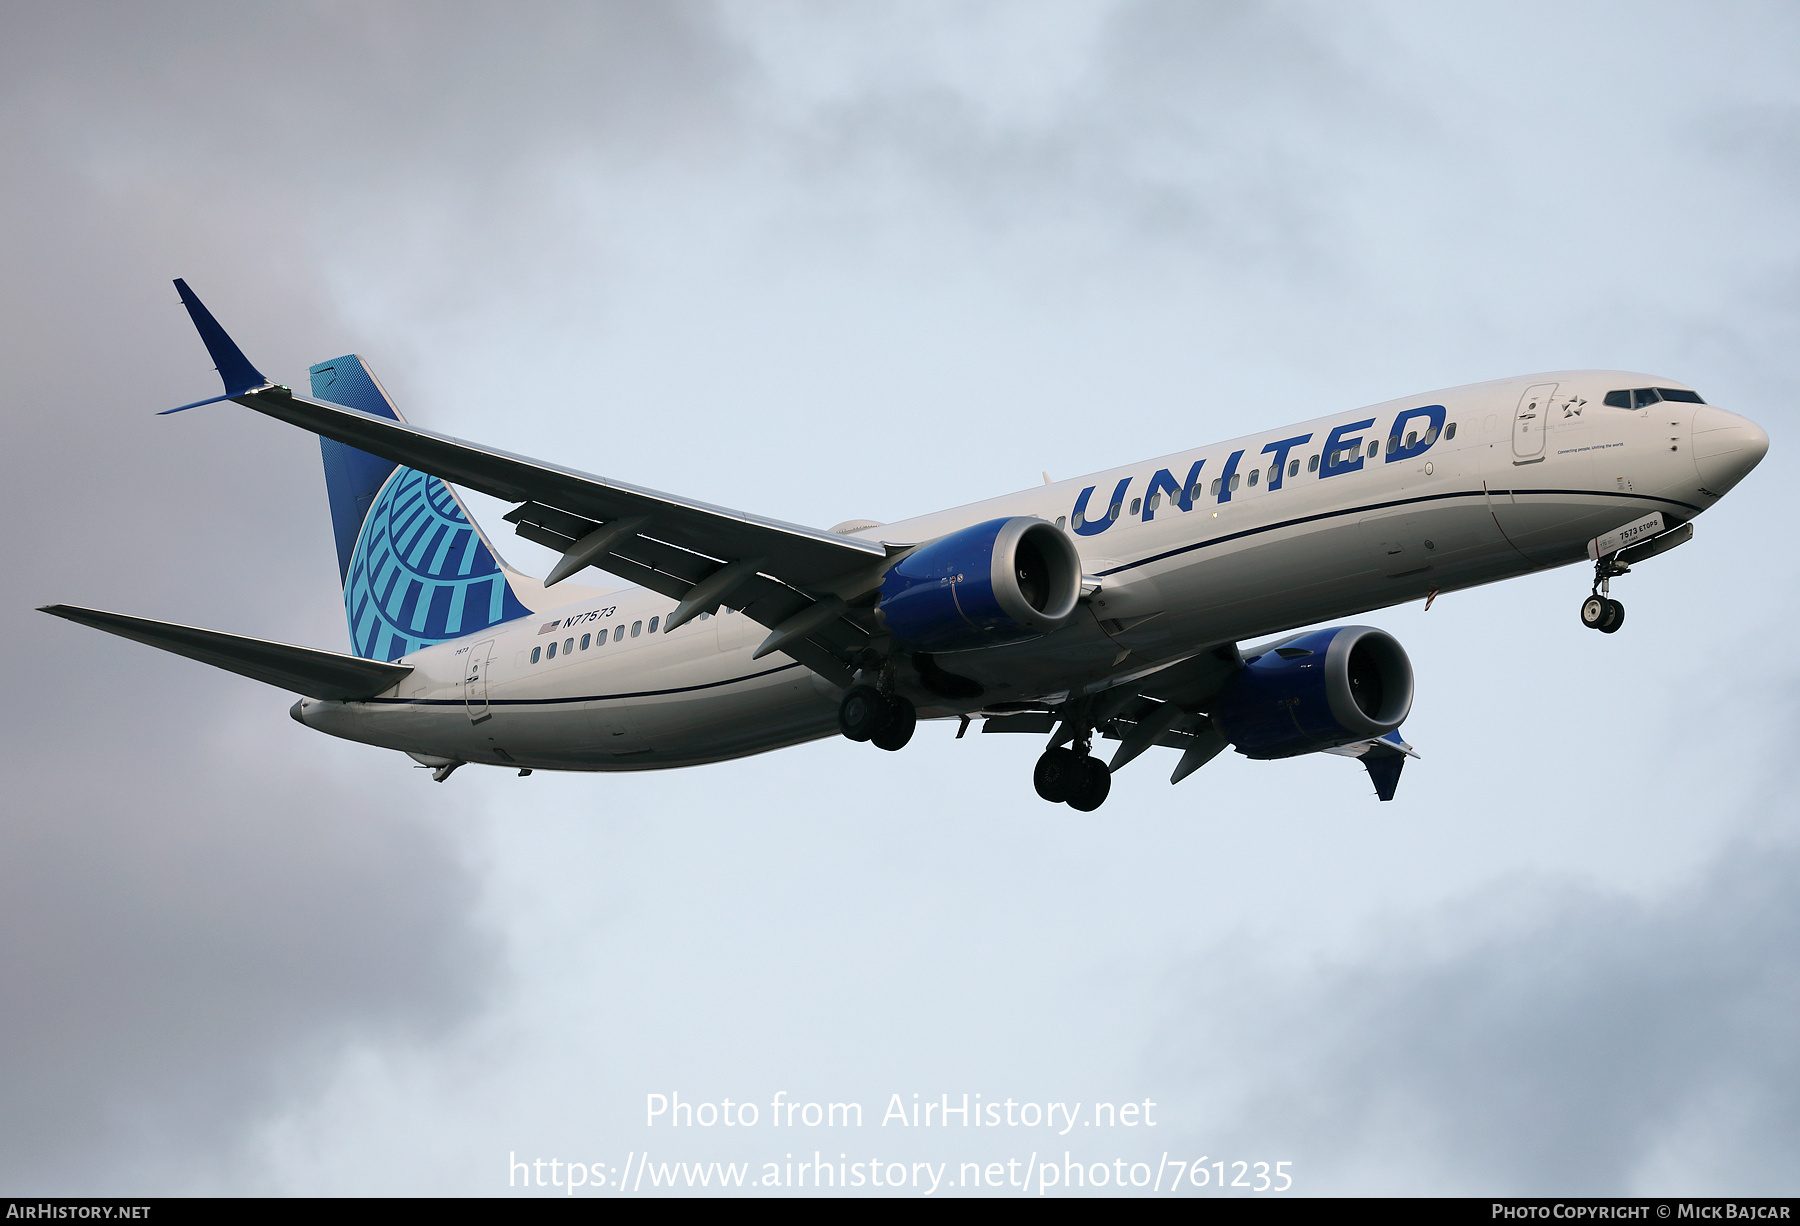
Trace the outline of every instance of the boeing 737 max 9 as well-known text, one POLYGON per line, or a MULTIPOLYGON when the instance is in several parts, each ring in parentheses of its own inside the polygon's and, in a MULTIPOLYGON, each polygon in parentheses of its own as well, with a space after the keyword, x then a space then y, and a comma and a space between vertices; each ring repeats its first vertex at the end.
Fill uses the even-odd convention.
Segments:
POLYGON ((181 280, 175 284, 225 383, 224 399, 320 434, 352 656, 59 604, 45 611, 301 693, 291 715, 311 729, 404 752, 443 779, 464 763, 581 771, 652 770, 735 758, 839 733, 893 751, 906 746, 918 718, 983 719, 983 731, 1049 735, 1033 779, 1040 797, 1088 811, 1105 801, 1112 774, 1154 745, 1181 751, 1170 782, 1179 782, 1228 746, 1255 760, 1325 751, 1359 759, 1387 801, 1412 750, 1398 731, 1413 702, 1413 669, 1399 642, 1378 628, 1351 624, 1294 635, 1292 629, 1573 562, 1594 565, 1582 622, 1610 634, 1625 621, 1609 581, 1693 536, 1692 521, 1745 477, 1767 452, 1767 434, 1674 380, 1616 371, 1560 371, 1459 387, 1375 405, 895 523, 848 522, 826 531, 780 522, 478 446, 407 425, 359 356, 312 366, 309 398, 264 378, 181 280), (448 482, 518 504, 506 517, 519 535, 562 553, 542 584, 507 567, 448 482), (612 591, 563 584, 590 566, 635 585, 612 591), (1120 742, 1107 764, 1090 754, 1096 737, 1120 742))

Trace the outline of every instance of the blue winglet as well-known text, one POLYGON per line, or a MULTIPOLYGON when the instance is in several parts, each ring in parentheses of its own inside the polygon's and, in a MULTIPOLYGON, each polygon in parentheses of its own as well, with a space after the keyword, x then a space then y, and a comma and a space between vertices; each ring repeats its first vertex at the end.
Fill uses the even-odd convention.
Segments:
POLYGON ((226 399, 271 385, 270 381, 253 366, 208 310, 192 292, 184 280, 177 278, 174 283, 183 302, 224 383, 225 395, 163 411, 162 415, 226 399))
POLYGON ((1381 801, 1386 802, 1394 798, 1401 773, 1407 755, 1397 750, 1390 752, 1376 748, 1362 756, 1362 760, 1381 801))
POLYGON ((1373 743, 1360 757, 1382 801, 1391 801, 1396 793, 1398 782, 1407 757, 1420 757, 1417 751, 1405 741, 1399 730, 1395 729, 1373 743))

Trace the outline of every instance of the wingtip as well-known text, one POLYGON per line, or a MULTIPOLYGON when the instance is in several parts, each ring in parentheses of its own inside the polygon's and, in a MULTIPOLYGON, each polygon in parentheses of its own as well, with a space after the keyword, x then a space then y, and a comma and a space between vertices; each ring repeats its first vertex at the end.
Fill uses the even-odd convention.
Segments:
POLYGON ((225 399, 269 385, 270 381, 252 364, 182 278, 174 278, 179 296, 217 369, 225 386, 225 399))

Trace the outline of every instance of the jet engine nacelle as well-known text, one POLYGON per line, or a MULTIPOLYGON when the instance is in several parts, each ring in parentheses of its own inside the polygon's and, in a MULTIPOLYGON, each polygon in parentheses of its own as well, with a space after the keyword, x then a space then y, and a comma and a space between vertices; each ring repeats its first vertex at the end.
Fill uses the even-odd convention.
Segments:
POLYGON ((875 612, 896 641, 910 648, 945 651, 993 646, 1032 638, 1058 630, 1071 619, 1081 592, 1081 563, 1072 541, 1054 525, 1034 517, 1020 516, 983 522, 935 540, 909 554, 886 573, 875 612))
POLYGON ((1379 628, 1347 625, 1310 632, 1251 658, 1215 703, 1212 714, 1220 731, 1239 752, 1253 759, 1279 758, 1331 748, 1384 735, 1398 728, 1409 712, 1413 694, 1413 674, 1408 657, 1396 639, 1379 628))

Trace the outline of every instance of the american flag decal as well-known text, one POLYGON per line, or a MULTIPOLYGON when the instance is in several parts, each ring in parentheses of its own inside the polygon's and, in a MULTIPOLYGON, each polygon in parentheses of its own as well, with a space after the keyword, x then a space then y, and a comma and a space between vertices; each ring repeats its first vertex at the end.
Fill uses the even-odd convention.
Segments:
POLYGON ((537 634, 541 635, 558 629, 561 624, 560 620, 553 620, 540 628, 537 634))

